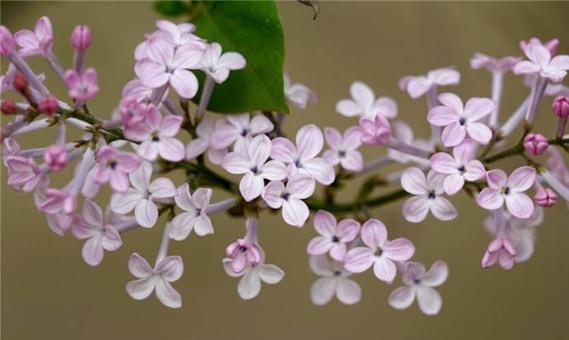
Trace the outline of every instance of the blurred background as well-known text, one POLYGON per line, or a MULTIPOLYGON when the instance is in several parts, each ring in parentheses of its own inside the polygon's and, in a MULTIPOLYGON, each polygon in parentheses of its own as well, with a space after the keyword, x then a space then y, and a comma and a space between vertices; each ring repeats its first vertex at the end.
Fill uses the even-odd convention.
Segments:
MULTIPOLYGON (((221 264, 225 246, 244 233, 243 221, 220 215, 214 216, 215 235, 203 238, 191 237, 184 242, 172 242, 171 252, 182 256, 187 270, 175 286, 183 295, 183 309, 170 311, 153 297, 142 302, 129 298, 123 286, 132 279, 126 266, 129 255, 136 251, 151 259, 156 254, 162 233, 158 230, 137 230, 124 235, 124 245, 118 252, 106 253, 102 265, 92 269, 80 258, 81 243, 68 235, 62 239, 49 230, 42 215, 34 209, 31 196, 9 191, 2 173, 1 213, 2 299, 2 338, 8 340, 33 339, 237 339, 378 339, 569 339, 569 231, 567 211, 562 203, 547 212, 544 224, 539 227, 535 256, 507 273, 495 268, 483 271, 479 263, 490 238, 481 225, 485 214, 464 194, 452 199, 461 213, 458 219, 444 224, 430 217, 418 226, 402 220, 400 201, 372 211, 387 224, 391 237, 410 237, 417 249, 415 259, 428 265, 439 258, 448 262, 450 277, 441 290, 444 301, 440 316, 424 317, 415 305, 402 312, 388 306, 387 297, 399 282, 391 286, 378 282, 369 271, 356 277, 363 289, 363 300, 355 306, 345 306, 335 301, 324 307, 313 306, 309 297, 310 286, 316 277, 309 271, 305 249, 315 232, 309 223, 302 230, 286 225, 276 216, 261 216, 260 237, 270 263, 278 264, 288 274, 278 286, 264 286, 260 296, 250 302, 241 301, 236 292, 237 280, 225 276, 221 264)), ((425 101, 413 101, 398 90, 397 81, 403 75, 420 74, 437 67, 454 65, 462 72, 461 86, 450 89, 465 97, 490 95, 490 75, 485 71, 471 71, 468 62, 474 51, 496 56, 519 55, 518 41, 534 36, 561 39, 561 53, 569 53, 569 3, 508 3, 322 2, 319 18, 313 22, 310 8, 291 2, 279 3, 286 42, 286 69, 294 81, 304 83, 316 91, 321 99, 304 112, 293 110, 284 127, 290 132, 309 122, 343 129, 355 123, 334 111, 336 101, 348 97, 351 81, 363 80, 379 94, 395 97, 399 105, 399 118, 410 122, 418 136, 428 136, 425 101)), ((119 99, 122 86, 133 77, 133 51, 145 33, 153 30, 156 17, 150 2, 1 2, 1 22, 13 31, 31 27, 42 14, 51 17, 55 32, 55 51, 64 65, 71 65, 70 33, 76 24, 89 24, 94 38, 86 63, 97 68, 101 92, 89 107, 98 115, 107 118, 119 99)), ((507 75, 502 112, 512 112, 528 92, 518 77, 507 75)), ((542 105, 537 131, 550 135, 554 133, 555 125, 548 98, 542 105)), ((21 139, 24 146, 47 144, 54 136, 43 133, 21 139)), ((49 88, 64 93, 52 74, 47 72, 49 88)), ((378 150, 365 149, 369 160, 380 155, 378 150)), ((339 199, 349 200, 354 191, 352 186, 339 199)), ((34 68, 47 71, 44 61, 35 61, 34 68)), ((504 163, 509 170, 517 163, 504 163)))

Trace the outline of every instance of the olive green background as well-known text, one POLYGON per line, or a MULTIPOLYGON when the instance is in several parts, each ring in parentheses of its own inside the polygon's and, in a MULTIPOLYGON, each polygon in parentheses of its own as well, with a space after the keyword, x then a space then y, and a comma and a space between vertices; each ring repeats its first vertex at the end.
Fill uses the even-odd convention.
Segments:
MULTIPOLYGON (((3 173, 1 202, 2 242, 2 338, 7 340, 34 339, 272 339, 569 339, 569 268, 567 211, 562 204, 548 211, 544 224, 539 227, 537 250, 531 259, 508 272, 496 269, 482 270, 479 262, 490 239, 481 224, 485 213, 463 194, 452 199, 461 213, 458 219, 445 223, 429 218, 418 226, 402 220, 400 201, 373 211, 373 215, 387 223, 391 237, 408 236, 418 248, 414 259, 429 264, 440 258, 448 262, 451 276, 441 290, 445 304, 437 317, 422 316, 415 305, 404 311, 392 310, 386 299, 398 282, 391 287, 376 280, 370 272, 355 277, 363 289, 363 300, 355 306, 345 306, 335 301, 324 307, 313 306, 308 291, 315 278, 307 267, 306 243, 316 234, 309 223, 302 230, 286 225, 278 217, 262 215, 259 237, 268 255, 268 262, 277 264, 288 274, 278 286, 264 286, 259 298, 242 302, 236 292, 237 280, 225 276, 221 264, 225 245, 244 233, 243 221, 218 215, 213 218, 216 234, 203 238, 192 235, 186 242, 172 242, 171 253, 182 255, 187 270, 175 286, 183 295, 183 308, 173 311, 160 305, 154 296, 142 302, 129 298, 123 286, 131 279, 126 260, 134 250, 151 259, 158 249, 163 223, 150 230, 135 230, 123 236, 124 246, 117 252, 107 253, 101 266, 90 269, 79 256, 82 242, 52 234, 40 213, 35 210, 31 196, 13 192, 6 187, 3 173)), ((285 128, 290 132, 307 123, 344 128, 355 122, 334 112, 335 102, 347 96, 352 80, 366 81, 379 94, 393 96, 399 103, 400 118, 410 121, 418 135, 428 135, 424 100, 413 101, 398 90, 397 81, 402 75, 419 74, 439 66, 456 65, 463 75, 460 86, 451 89, 466 97, 489 95, 490 75, 485 71, 471 71, 467 60, 477 51, 499 56, 520 54, 517 41, 534 35, 547 39, 558 36, 562 41, 561 52, 569 53, 569 5, 565 3, 423 3, 322 2, 320 17, 314 22, 309 8, 291 2, 279 4, 286 40, 286 68, 293 79, 313 87, 321 101, 304 112, 293 109, 285 128)), ((55 50, 64 65, 71 65, 70 32, 77 23, 90 25, 94 39, 85 61, 98 69, 101 92, 89 107, 105 118, 118 102, 122 85, 133 77, 133 49, 146 32, 152 31, 156 16, 148 2, 17 3, 2 1, 1 22, 13 31, 31 27, 41 15, 51 16, 55 31, 55 50)), ((527 94, 518 77, 507 76, 503 112, 511 112, 527 94)), ((555 127, 548 98, 543 105, 538 130, 551 136, 555 127)), ((52 132, 20 138, 25 146, 45 144, 54 138, 52 132)), ((62 94, 61 87, 50 72, 48 83, 62 94)), ((381 155, 382 150, 366 148, 368 159, 381 155)), ((348 201, 356 187, 352 185, 339 198, 348 201)), ((46 70, 44 61, 36 61, 33 66, 46 70)), ((519 163, 505 163, 508 169, 519 163)), ((54 183, 65 184, 64 177, 54 183)))

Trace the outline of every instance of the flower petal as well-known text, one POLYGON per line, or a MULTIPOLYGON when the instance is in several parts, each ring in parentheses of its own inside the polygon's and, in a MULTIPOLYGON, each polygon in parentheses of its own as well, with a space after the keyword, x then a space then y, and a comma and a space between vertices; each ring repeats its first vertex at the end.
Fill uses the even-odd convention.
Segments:
POLYGON ((373 267, 374 275, 380 280, 388 283, 392 283, 396 275, 397 269, 395 265, 392 261, 385 257, 382 256, 376 259, 373 267))
POLYGON ((438 291, 430 287, 418 286, 416 289, 417 302, 422 312, 427 315, 434 315, 438 314, 442 306, 442 299, 438 291))
POLYGON ((405 287, 400 287, 394 290, 390 295, 388 299, 389 304, 394 308, 399 310, 408 308, 413 302, 415 298, 415 290, 411 287, 403 286, 405 287))
MULTIPOLYGON (((463 125, 462 127, 457 121, 446 126, 443 130, 441 137, 442 142, 444 146, 449 147, 453 147, 458 145, 464 141, 466 134, 466 129, 463 125)), ((477 133, 478 130, 475 129, 477 133)))
POLYGON ((387 239, 387 231, 384 223, 376 219, 370 219, 366 221, 362 227, 361 234, 362 239, 365 244, 370 248, 374 249, 383 245, 387 239))
POLYGON ((515 192, 523 192, 527 190, 532 187, 535 182, 536 178, 536 172, 535 168, 527 166, 522 166, 513 171, 509 177, 508 176, 507 184, 510 189, 515 192))
POLYGON ((238 284, 238 293, 241 298, 245 300, 251 299, 255 297, 260 293, 261 289, 261 280, 256 270, 249 270, 240 280, 238 284))
POLYGON ((247 203, 258 197, 263 193, 264 183, 262 177, 254 174, 248 171, 242 178, 239 185, 239 189, 242 196, 247 203))
POLYGON ((346 278, 340 278, 337 283, 336 290, 336 295, 339 301, 345 304, 349 305, 357 303, 361 300, 362 292, 360 286, 354 281, 350 279, 346 278))
POLYGON ((137 223, 143 227, 147 228, 151 228, 156 224, 158 217, 158 210, 156 206, 152 201, 145 199, 138 201, 135 210, 135 215, 137 223))
POLYGON ((438 219, 444 221, 448 221, 456 218, 458 214, 455 208, 450 201, 443 197, 438 196, 434 199, 431 205, 431 210, 434 216, 438 219))
POLYGON ((414 223, 418 223, 423 221, 426 217, 428 213, 430 208, 430 204, 428 198, 424 196, 417 196, 408 199, 404 204, 402 209, 405 219, 410 222, 414 223))
POLYGON ((182 298, 180 294, 174 289, 170 283, 162 279, 158 280, 157 279, 155 291, 157 297, 162 304, 170 308, 180 308, 182 305, 182 298))
POLYGON ((512 193, 505 196, 505 202, 509 212, 514 216, 521 219, 528 219, 533 214, 534 210, 534 204, 532 200, 525 194, 521 193, 512 193))
POLYGON ((282 211, 282 215, 285 222, 290 225, 298 227, 302 227, 309 216, 309 210, 306 204, 301 200, 295 197, 289 197, 288 200, 283 201, 282 211))
POLYGON ((311 288, 310 292, 311 298, 313 303, 317 305, 324 305, 330 302, 336 291, 336 287, 338 282, 335 278, 323 277, 314 282, 311 288))
POLYGON ((402 175, 401 178, 401 185, 404 190, 411 194, 416 195, 422 195, 427 194, 429 190, 428 190, 425 176, 423 172, 418 168, 415 167, 407 169, 402 175))

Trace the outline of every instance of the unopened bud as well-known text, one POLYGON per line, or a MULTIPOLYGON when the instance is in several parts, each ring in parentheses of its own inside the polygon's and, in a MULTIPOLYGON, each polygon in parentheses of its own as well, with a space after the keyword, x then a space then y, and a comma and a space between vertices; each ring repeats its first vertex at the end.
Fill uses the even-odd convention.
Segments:
POLYGON ((91 41, 91 33, 88 27, 83 25, 77 25, 74 30, 71 37, 71 43, 74 49, 82 52, 89 48, 91 41))
POLYGON ((537 156, 542 154, 548 149, 549 145, 548 140, 543 135, 539 134, 529 133, 524 139, 523 145, 526 150, 533 155, 537 156))
POLYGON ((554 206, 557 202, 557 198, 558 198, 557 194, 552 190, 549 188, 540 188, 536 193, 534 197, 534 200, 537 205, 543 207, 550 207, 554 206))
POLYGON ((9 99, 4 99, 6 100, 2 100, 1 107, 1 112, 6 115, 13 115, 17 113, 18 109, 15 102, 14 101, 9 99))
POLYGON ((569 117, 569 97, 563 96, 559 96, 554 99, 552 106, 553 112, 560 118, 565 118, 569 117))
POLYGON ((50 95, 43 98, 38 102, 38 107, 40 111, 49 116, 53 115, 57 111, 59 107, 57 99, 53 96, 50 95))

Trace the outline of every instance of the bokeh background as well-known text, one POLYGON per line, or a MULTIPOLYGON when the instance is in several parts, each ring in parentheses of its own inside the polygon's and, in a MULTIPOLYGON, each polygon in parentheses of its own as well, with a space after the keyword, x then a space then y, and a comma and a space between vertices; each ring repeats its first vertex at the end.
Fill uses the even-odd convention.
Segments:
MULTIPOLYGON (((409 237, 417 247, 416 259, 427 264, 442 258, 450 265, 450 277, 441 290, 445 304, 437 317, 422 316, 416 306, 404 311, 392 310, 386 300, 394 287, 378 282, 369 272, 356 277, 363 289, 363 302, 347 307, 335 301, 324 307, 313 306, 308 291, 315 278, 307 267, 306 244, 315 233, 310 224, 301 229, 290 227, 274 216, 262 216, 260 236, 270 262, 277 264, 288 273, 278 286, 264 286, 259 298, 245 303, 236 294, 237 281, 224 275, 221 263, 224 247, 243 233, 243 221, 218 215, 213 218, 216 232, 213 236, 172 243, 171 252, 182 256, 187 270, 175 286, 182 294, 184 306, 179 311, 162 307, 154 297, 141 303, 129 298, 123 287, 132 278, 127 269, 127 259, 134 250, 152 259, 158 249, 161 233, 158 225, 152 230, 137 230, 124 235, 124 245, 118 252, 106 253, 104 262, 97 268, 89 268, 79 256, 82 243, 69 236, 61 238, 50 232, 41 214, 34 209, 31 197, 8 190, 3 173, 1 202, 2 310, 2 339, 53 339, 292 339, 569 339, 569 239, 568 212, 562 205, 548 211, 544 224, 539 227, 537 248, 532 259, 508 272, 481 269, 480 260, 490 238, 481 225, 485 213, 463 194, 453 199, 461 213, 458 219, 445 223, 430 218, 416 226, 401 219, 401 201, 372 211, 388 225, 390 235, 409 237)), ((399 104, 400 118, 411 122, 418 135, 427 136, 425 102, 412 100, 398 90, 398 78, 408 74, 420 74, 434 67, 456 65, 462 73, 461 85, 451 90, 465 96, 489 96, 490 74, 469 69, 468 60, 477 51, 499 56, 520 54, 518 41, 533 36, 562 39, 561 52, 569 53, 569 3, 466 3, 322 2, 320 16, 313 22, 310 9, 292 2, 279 3, 286 40, 286 70, 294 80, 307 84, 319 94, 320 100, 303 113, 294 109, 285 127, 290 132, 307 123, 344 128, 355 122, 334 112, 335 102, 347 96, 352 80, 366 81, 378 94, 393 96, 399 104)), ((87 56, 87 64, 97 68, 101 92, 89 107, 106 118, 118 102, 122 85, 133 77, 133 50, 158 19, 149 2, 1 2, 1 22, 14 31, 32 27, 39 16, 49 15, 55 27, 55 50, 64 65, 71 65, 70 32, 77 23, 90 25, 95 40, 87 56)), ((529 91, 512 75, 506 78, 503 112, 512 112, 529 91)), ((556 125, 545 100, 537 130, 551 135, 556 125)), ((24 138, 23 145, 47 144, 54 137, 41 134, 24 138)), ((65 92, 50 73, 47 83, 60 94, 65 92)), ((347 201, 355 191, 351 186, 340 196, 347 201)), ((381 151, 366 149, 367 157, 380 156, 381 151)), ((39 69, 47 70, 43 61, 32 64, 39 69)), ((504 163, 509 170, 515 163, 504 163)))

